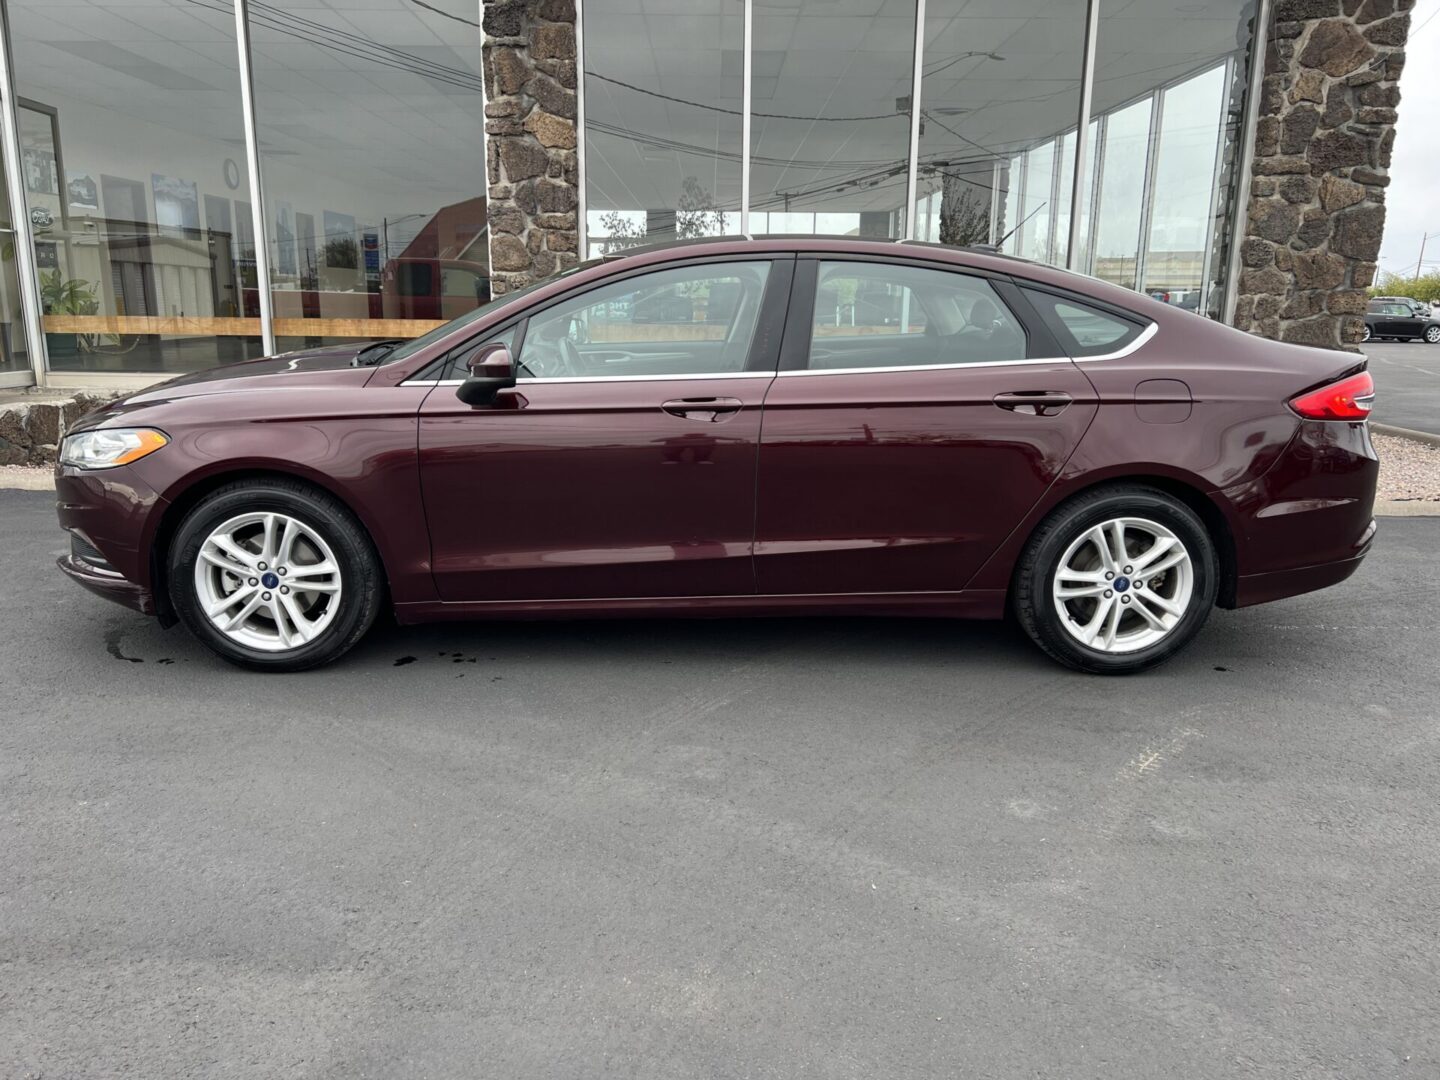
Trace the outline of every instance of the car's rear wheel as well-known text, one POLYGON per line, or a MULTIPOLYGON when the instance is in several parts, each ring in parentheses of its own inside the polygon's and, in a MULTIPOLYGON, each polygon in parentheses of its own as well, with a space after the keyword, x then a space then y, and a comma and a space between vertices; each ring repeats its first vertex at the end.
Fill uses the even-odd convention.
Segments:
POLYGON ((1171 658, 1199 632, 1215 603, 1220 573, 1216 547, 1201 519, 1182 502, 1155 488, 1128 485, 1097 490, 1063 505, 1034 533, 1022 557, 1015 582, 1014 605, 1019 621, 1031 638, 1053 658, 1075 669, 1100 674, 1128 674, 1150 668, 1171 658))
POLYGON ((1433 344, 1440 343, 1440 326, 1430 326, 1425 330, 1424 340, 1428 343, 1433 344))
POLYGON ((177 615, 202 642, 229 662, 257 670, 298 671, 329 663, 353 647, 374 622, 381 604, 383 574, 367 534, 346 508, 332 496, 299 482, 279 481, 231 483, 210 494, 188 514, 175 534, 168 560, 169 593, 177 615))
POLYGON ((1371 340, 1372 334, 1371 328, 1368 324, 1363 327, 1361 342, 1367 342, 1371 340))

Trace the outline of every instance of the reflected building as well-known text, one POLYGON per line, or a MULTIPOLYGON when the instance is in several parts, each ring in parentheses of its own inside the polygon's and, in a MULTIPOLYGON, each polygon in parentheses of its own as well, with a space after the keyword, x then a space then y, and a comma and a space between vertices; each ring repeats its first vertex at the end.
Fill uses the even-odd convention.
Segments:
POLYGON ((635 244, 746 232, 859 236, 957 246, 988 245, 1006 254, 1091 275, 1179 307, 1271 335, 1338 347, 1357 339, 1363 289, 1372 281, 1409 15, 1385 5, 1287 0, 434 0, 314 0, 303 7, 235 1, 0 0, 8 64, 0 230, 0 386, 128 384, 306 345, 414 336, 533 279, 635 244))

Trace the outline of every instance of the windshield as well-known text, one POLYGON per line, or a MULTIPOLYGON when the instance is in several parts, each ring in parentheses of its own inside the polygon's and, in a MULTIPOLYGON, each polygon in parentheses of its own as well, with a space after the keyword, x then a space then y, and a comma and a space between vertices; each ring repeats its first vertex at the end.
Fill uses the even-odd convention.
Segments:
POLYGON ((385 362, 389 364, 409 357, 460 329, 482 319, 487 315, 502 306, 534 292, 556 280, 572 275, 582 270, 599 264, 603 260, 596 258, 579 264, 569 269, 515 291, 505 293, 463 315, 401 345, 388 355, 385 362))

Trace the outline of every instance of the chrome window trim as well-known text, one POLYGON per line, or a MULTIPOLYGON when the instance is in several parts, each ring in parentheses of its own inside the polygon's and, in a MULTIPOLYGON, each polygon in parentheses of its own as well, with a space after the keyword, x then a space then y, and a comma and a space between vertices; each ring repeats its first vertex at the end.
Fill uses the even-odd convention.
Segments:
MULTIPOLYGON (((572 383, 655 382, 660 381, 691 381, 700 380, 773 378, 777 372, 772 371, 652 375, 616 375, 545 377, 522 377, 517 379, 517 385, 572 383)), ((458 379, 437 380, 408 380, 399 386, 441 386, 460 385, 466 380, 458 379)))
POLYGON ((857 374, 910 371, 926 371, 1065 363, 1092 363, 1123 358, 1135 352, 1158 333, 1158 323, 1149 322, 1145 329, 1123 348, 1110 353, 1086 357, 1068 357, 1064 356, 996 361, 980 361, 943 364, 887 366, 835 369, 795 369, 778 372, 779 376, 847 374, 857 374))
POLYGON ((813 376, 871 374, 903 372, 952 370, 995 367, 1070 363, 1069 358, 1064 357, 995 361, 979 361, 966 363, 884 366, 826 369, 794 369, 779 372, 779 376, 813 376))

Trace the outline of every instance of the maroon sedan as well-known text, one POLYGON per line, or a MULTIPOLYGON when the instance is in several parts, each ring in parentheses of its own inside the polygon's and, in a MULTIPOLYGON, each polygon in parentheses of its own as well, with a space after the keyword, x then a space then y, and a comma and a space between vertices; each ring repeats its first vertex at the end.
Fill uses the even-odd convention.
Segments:
POLYGON ((385 605, 403 622, 519 616, 861 614, 1002 618, 1008 611, 1055 660, 1089 672, 1130 673, 1166 660, 1197 634, 1213 606, 1242 607, 1332 585, 1353 573, 1372 541, 1377 461, 1365 423, 1374 391, 1362 356, 1267 342, 1113 286, 1018 260, 922 244, 789 238, 714 241, 624 252, 504 297, 416 340, 292 353, 175 379, 93 412, 65 437, 58 474, 59 516, 72 541, 60 569, 95 592, 189 629, 223 658, 253 668, 291 671, 332 661, 357 643, 385 605))

